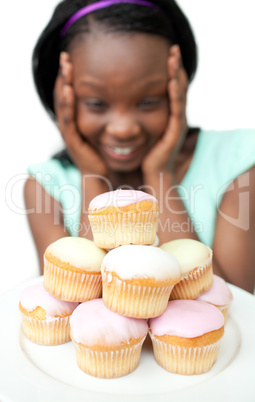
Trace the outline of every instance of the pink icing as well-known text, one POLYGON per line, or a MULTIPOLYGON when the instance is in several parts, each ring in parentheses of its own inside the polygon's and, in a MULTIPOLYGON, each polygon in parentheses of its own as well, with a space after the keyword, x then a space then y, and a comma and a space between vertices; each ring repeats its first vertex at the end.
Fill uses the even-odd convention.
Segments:
POLYGON ((164 335, 170 335, 188 338, 193 338, 218 329, 224 325, 224 316, 219 310, 219 309, 212 305, 201 301, 193 300, 174 300, 169 302, 166 311, 160 316, 149 320, 149 326, 151 329, 153 335, 163 336, 164 335))
POLYGON ((70 319, 71 335, 76 342, 91 346, 96 344, 105 345, 118 345, 124 342, 129 342, 131 338, 134 339, 138 339, 144 337, 147 333, 148 327, 145 319, 136 319, 123 316, 113 312, 105 307, 102 299, 96 299, 94 300, 88 301, 81 304, 79 306, 73 313, 70 319))
POLYGON ((218 306, 230 305, 232 303, 233 297, 233 296, 229 288, 226 283, 223 279, 216 275, 213 275, 213 283, 210 289, 206 292, 197 298, 197 300, 203 301, 214 304, 218 306))
POLYGON ((30 312, 34 310, 38 307, 40 307, 44 309, 46 313, 46 319, 49 320, 53 318, 57 315, 71 315, 74 310, 78 305, 79 303, 72 302, 62 301, 56 298, 46 291, 44 287, 43 288, 43 283, 41 283, 25 288, 20 294, 20 302, 23 308, 30 312))
POLYGON ((157 199, 151 195, 148 194, 142 191, 132 190, 124 190, 120 189, 118 190, 112 191, 101 194, 97 196, 90 202, 89 206, 89 210, 98 210, 102 208, 110 206, 116 207, 125 207, 125 206, 144 201, 150 201, 158 203, 157 199))

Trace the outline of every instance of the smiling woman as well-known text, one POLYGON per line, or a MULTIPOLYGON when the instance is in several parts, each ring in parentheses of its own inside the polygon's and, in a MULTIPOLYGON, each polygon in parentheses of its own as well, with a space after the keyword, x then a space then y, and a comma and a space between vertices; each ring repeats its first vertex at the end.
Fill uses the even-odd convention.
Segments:
MULTIPOLYGON (((127 24, 129 16, 152 15, 160 34, 144 32, 144 21, 135 34, 131 23, 128 34, 117 32, 103 21, 105 13, 99 10, 75 23, 59 41, 59 25, 54 26, 55 36, 49 38, 52 45, 58 41, 58 50, 44 59, 44 85, 37 88, 48 111, 54 112, 52 90, 55 85, 55 110, 58 114, 58 123, 67 151, 42 164, 34 163, 47 159, 62 147, 54 125, 44 117, 32 86, 29 64, 31 49, 52 8, 52 1, 46 0, 38 16, 33 1, 26 0, 22 7, 16 1, 13 19, 16 29, 4 43, 10 61, 2 66, 4 78, 12 75, 12 86, 18 94, 22 94, 22 100, 16 108, 7 108, 2 118, 6 141, 10 141, 12 163, 3 172, 6 189, 7 208, 2 219, 7 237, 13 240, 6 245, 6 255, 12 255, 15 274, 6 270, 0 291, 7 289, 22 281, 38 274, 36 257, 26 223, 20 184, 24 181, 26 166, 30 164, 30 172, 36 180, 30 178, 26 186, 27 212, 42 267, 42 255, 47 245, 60 237, 75 233, 89 236, 89 227, 86 221, 86 205, 98 193, 124 185, 152 192, 169 210, 185 211, 177 221, 162 211, 160 228, 176 237, 179 226, 182 236, 198 237, 207 243, 209 238, 203 237, 204 221, 198 217, 193 226, 190 218, 203 192, 200 188, 201 182, 195 184, 187 173, 195 155, 200 159, 196 146, 198 137, 205 139, 200 144, 209 144, 205 135, 191 128, 198 125, 216 130, 254 127, 253 98, 255 83, 253 72, 255 67, 254 55, 250 51, 249 38, 254 37, 253 6, 249 0, 243 0, 242 11, 246 22, 237 33, 236 23, 240 16, 239 3, 228 0, 223 3, 217 0, 211 5, 199 0, 179 0, 178 2, 189 18, 195 31, 199 52, 198 74, 189 88, 187 109, 185 113, 186 96, 185 87, 194 70, 188 64, 183 45, 171 38, 175 30, 169 20, 166 4, 173 1, 154 2, 162 8, 163 12, 152 7, 125 5, 125 13, 116 5, 108 9, 118 23, 120 14, 124 14, 127 24), (166 171, 165 161, 169 155, 170 143, 157 141, 164 135, 169 113, 183 116, 170 127, 181 133, 186 133, 185 127, 189 129, 182 151, 170 157, 168 165, 170 174, 166 171), (184 176, 189 188, 182 188, 184 194, 195 194, 195 206, 177 205, 174 201, 174 185, 182 183, 184 176), (159 194, 155 171, 161 172, 163 200, 159 194), (24 9, 30 9, 34 16, 23 24, 24 18, 20 18, 24 9), (55 176, 62 175, 64 165, 69 181, 58 183, 55 176), (28 254, 30 263, 25 270, 21 269, 21 261, 26 261, 28 254), (17 75, 17 59, 27 60, 27 64, 19 64, 19 75, 17 75), (80 208, 79 198, 81 193, 84 198, 84 210, 80 208), (96 174, 103 177, 96 181, 91 176, 96 174), (78 36, 74 33, 82 27, 83 31, 78 36), (13 144, 14 132, 21 134, 15 136, 15 148, 13 144), (242 58, 235 54, 245 55, 245 64, 242 58), (228 30, 226 31, 226 16, 228 16, 228 30), (13 241, 17 251, 13 254, 13 241), (167 47, 174 43, 180 46, 167 47), (10 48, 17 49, 10 54, 10 48), (31 147, 23 147, 29 143, 31 147)), ((253 247, 249 242, 252 228, 245 230, 238 207, 239 190, 250 194, 249 204, 254 205, 250 189, 237 183, 253 183, 253 170, 247 171, 253 162, 243 168, 249 180, 237 180, 225 195, 217 198, 220 203, 217 226, 222 235, 214 238, 215 270, 226 279, 247 289, 252 289, 253 275, 247 267, 253 264, 253 257, 248 250, 249 259, 244 259, 241 252, 237 258, 233 250, 241 250, 240 233, 250 251, 253 247), (240 266, 249 273, 240 278, 240 266), (234 195, 236 208, 228 209, 234 195), (232 272, 225 270, 226 265, 231 266, 232 272), (221 243, 226 246, 223 253, 221 243)), ((229 149, 227 141, 225 148, 211 144, 216 171, 228 165, 223 163, 229 149)), ((14 105, 13 95, 10 91, 10 80, 4 79, 2 84, 7 105, 14 105)), ((75 11, 77 2, 64 1, 66 5, 62 26, 75 11)), ((234 137, 249 138, 249 146, 252 153, 252 132, 239 131, 234 137)), ((233 154, 235 160, 246 159, 244 148, 239 146, 240 154, 233 154)), ((199 169, 207 177, 209 166, 199 169)), ((43 61, 40 56, 34 63, 34 68, 43 61)), ((9 4, 5 4, 5 14, 10 13, 9 4)), ((249 223, 254 213, 250 209, 248 219, 249 223)), ((214 221, 212 216, 207 215, 206 221, 214 221)), ((178 134, 178 145, 182 143, 182 137, 178 134)), ((227 182, 218 184, 222 190, 227 182)), ((62 13, 60 7, 58 13, 60 20, 62 13)), ((0 28, 5 29, 6 20, 0 28)), ((8 260, 3 266, 10 266, 8 260)))
MULTIPOLYGON (((39 39, 33 55, 35 80, 40 97, 45 107, 57 119, 59 128, 65 143, 71 167, 77 173, 76 178, 59 183, 58 178, 66 176, 67 171, 56 174, 56 166, 49 168, 53 161, 49 161, 48 167, 33 166, 28 170, 34 178, 28 180, 25 189, 26 208, 33 209, 38 201, 37 192, 43 193, 42 204, 48 196, 44 193, 46 186, 51 196, 46 204, 59 206, 50 215, 29 214, 29 221, 41 259, 49 238, 73 234, 91 237, 87 213, 87 207, 90 200, 100 193, 123 186, 136 188, 144 186, 155 192, 154 180, 160 172, 170 177, 168 173, 173 167, 175 147, 182 148, 188 132, 185 113, 187 82, 194 74, 196 67, 196 47, 193 35, 186 18, 175 2, 162 2, 163 9, 152 2, 126 1, 95 2, 87 7, 86 1, 78 6, 67 0, 58 6, 51 20, 39 39), (81 194, 75 221, 67 223, 70 207, 66 207, 63 192, 60 197, 55 191, 56 187, 60 190, 66 185, 74 186, 81 194), (81 225, 78 234, 74 228, 78 221, 81 225), (44 178, 45 173, 50 177, 46 185, 44 178), (63 25, 68 27, 63 35, 63 25), (54 101, 51 95, 54 88, 54 101)), ((193 153, 194 148, 189 147, 189 155, 193 153)))
POLYGON ((254 225, 249 225, 244 233, 244 215, 237 219, 225 219, 239 214, 240 208, 239 180, 246 175, 250 221, 255 215, 255 156, 253 150, 255 143, 254 130, 242 130, 217 132, 192 128, 187 124, 186 109, 187 90, 196 70, 197 58, 196 44, 189 22, 174 0, 161 0, 157 3, 137 0, 114 0, 89 3, 85 0, 78 4, 65 0, 56 9, 51 20, 38 40, 33 57, 33 71, 39 94, 47 110, 55 116, 71 162, 69 168, 60 163, 57 169, 52 167, 52 160, 45 165, 30 167, 29 171, 32 177, 28 179, 25 189, 25 201, 28 209, 35 209, 38 203, 38 192, 42 194, 39 204, 52 205, 50 213, 30 214, 29 221, 41 260, 41 267, 43 271, 43 253, 49 242, 49 235, 53 240, 68 235, 76 235, 93 239, 88 218, 88 205, 93 198, 102 193, 122 187, 145 190, 155 196, 160 203, 158 236, 160 243, 180 238, 198 239, 214 249, 214 272, 225 279, 252 292, 255 282, 255 251, 251 251, 255 230, 254 225), (67 187, 74 187, 78 194, 75 198, 76 211, 74 215, 68 195, 61 191, 67 187), (184 193, 194 186, 202 188, 195 200, 186 198, 184 193), (50 176, 51 182, 38 179, 38 174, 50 176), (220 149, 216 162, 212 155, 212 149, 220 149), (229 254, 241 244, 243 251, 229 254), (209 165, 212 175, 203 175, 209 165), (222 157, 230 149, 231 158, 222 157), (239 269, 241 263, 244 268, 246 276, 239 269), (231 182, 236 190, 229 192, 231 182), (169 230, 164 225, 170 221, 169 230), (201 231, 196 230, 200 223, 201 231))

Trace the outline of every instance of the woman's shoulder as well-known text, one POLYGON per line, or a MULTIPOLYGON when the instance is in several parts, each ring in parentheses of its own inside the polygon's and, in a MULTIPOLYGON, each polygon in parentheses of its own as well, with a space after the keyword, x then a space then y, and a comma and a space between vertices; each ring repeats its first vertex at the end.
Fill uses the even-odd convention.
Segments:
POLYGON ((205 180, 209 182, 209 178, 219 186, 223 183, 233 180, 246 171, 255 165, 255 129, 215 130, 208 130, 200 129, 198 136, 192 161, 188 171, 184 179, 184 183, 193 183, 194 181, 205 180))
POLYGON ((255 165, 255 129, 236 129, 232 130, 200 130, 197 146, 197 160, 205 160, 208 166, 215 167, 216 171, 220 172, 220 175, 223 180, 232 179, 232 180, 255 165))
POLYGON ((80 172, 72 162, 68 155, 65 151, 61 151, 61 152, 54 155, 47 160, 28 166, 28 173, 33 177, 44 187, 48 187, 64 185, 71 183, 73 184, 80 182, 80 172))
POLYGON ((204 148, 209 148, 209 146, 217 147, 220 152, 221 148, 229 147, 227 148, 232 149, 238 148, 236 149, 238 150, 240 146, 243 151, 245 149, 250 150, 255 143, 255 128, 251 129, 245 128, 246 129, 238 128, 240 129, 222 130, 212 130, 206 129, 208 130, 201 129, 199 135, 199 140, 204 148))

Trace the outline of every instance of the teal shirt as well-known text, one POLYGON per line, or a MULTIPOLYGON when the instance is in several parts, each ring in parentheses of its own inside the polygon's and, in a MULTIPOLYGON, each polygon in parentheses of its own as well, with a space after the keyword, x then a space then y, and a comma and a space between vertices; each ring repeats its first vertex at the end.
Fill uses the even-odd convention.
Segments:
MULTIPOLYGON (((220 203, 225 191, 232 181, 255 165, 255 130, 240 130, 226 131, 210 131, 200 130, 194 155, 190 166, 178 189, 179 194, 183 201, 199 237, 202 242, 212 247, 217 213, 220 203)), ((63 166, 59 160, 51 159, 46 162, 30 166, 28 171, 44 188, 48 193, 62 205, 65 225, 71 236, 77 236, 79 231, 81 208, 81 175, 78 169, 71 165, 63 166)), ((188 225, 180 227, 170 221, 160 223, 162 228, 173 231, 190 231, 188 225)), ((165 197, 166 206, 171 208, 171 190, 165 197)))

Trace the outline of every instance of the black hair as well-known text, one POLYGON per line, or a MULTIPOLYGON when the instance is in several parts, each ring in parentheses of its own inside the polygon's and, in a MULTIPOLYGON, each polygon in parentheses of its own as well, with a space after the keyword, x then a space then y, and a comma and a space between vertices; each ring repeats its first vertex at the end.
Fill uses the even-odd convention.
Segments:
POLYGON ((126 3, 119 3, 110 7, 98 10, 76 21, 62 38, 60 33, 67 20, 77 11, 86 5, 96 2, 88 0, 64 0, 56 7, 50 20, 40 36, 34 49, 32 61, 33 75, 36 88, 42 103, 53 119, 55 119, 53 100, 53 91, 55 82, 59 67, 59 55, 62 50, 66 50, 72 41, 78 34, 85 33, 89 33, 91 28, 91 23, 96 22, 102 25, 108 32, 136 32, 152 34, 161 36, 168 40, 170 44, 177 44, 180 46, 184 67, 187 73, 189 81, 191 81, 195 73, 197 65, 197 51, 195 39, 189 23, 186 17, 174 0, 149 0, 161 9, 126 3))

